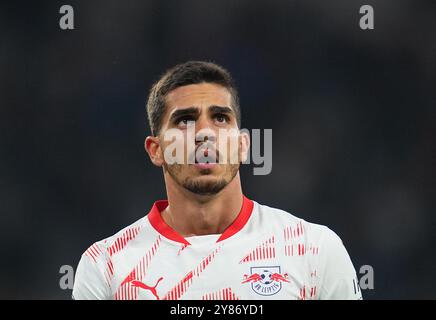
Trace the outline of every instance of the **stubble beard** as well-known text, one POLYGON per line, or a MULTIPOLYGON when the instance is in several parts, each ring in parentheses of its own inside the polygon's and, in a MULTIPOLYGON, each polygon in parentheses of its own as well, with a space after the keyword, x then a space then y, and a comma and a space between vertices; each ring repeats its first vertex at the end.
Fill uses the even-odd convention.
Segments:
POLYGON ((208 179, 201 179, 201 177, 212 173, 210 169, 204 169, 200 171, 200 176, 196 177, 192 177, 180 178, 180 175, 183 170, 184 165, 178 164, 169 165, 165 163, 163 165, 165 171, 169 173, 169 174, 178 185, 191 192, 198 195, 214 195, 218 193, 224 189, 235 177, 239 169, 240 164, 231 164, 226 166, 226 171, 223 177, 219 179, 210 180, 208 179))

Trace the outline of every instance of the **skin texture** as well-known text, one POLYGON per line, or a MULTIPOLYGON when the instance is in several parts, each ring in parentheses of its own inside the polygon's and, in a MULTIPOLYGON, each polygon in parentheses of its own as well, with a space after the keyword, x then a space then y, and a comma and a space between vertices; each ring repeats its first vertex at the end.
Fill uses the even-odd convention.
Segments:
POLYGON ((169 205, 162 213, 162 217, 166 223, 184 237, 211 234, 221 234, 236 218, 242 206, 242 191, 239 173, 239 163, 246 159, 249 147, 249 136, 245 133, 240 133, 234 111, 230 92, 225 88, 219 85, 210 83, 201 83, 177 88, 168 93, 166 97, 166 108, 159 136, 148 136, 145 141, 145 148, 153 164, 163 168, 164 177, 169 205), (169 164, 165 155, 165 150, 171 145, 181 145, 183 151, 183 163, 169 164), (237 148, 229 148, 230 139, 220 141, 219 129, 233 129, 237 130, 236 142, 237 148), (167 141, 165 134, 175 128, 181 130, 183 138, 167 141), (199 162, 203 163, 207 159, 215 159, 216 164, 204 165, 186 162, 190 155, 199 162), (192 151, 188 147, 188 142, 193 146, 192 151), (230 159, 240 160, 235 162, 231 163, 230 159), (191 127, 195 122, 195 128, 191 127))

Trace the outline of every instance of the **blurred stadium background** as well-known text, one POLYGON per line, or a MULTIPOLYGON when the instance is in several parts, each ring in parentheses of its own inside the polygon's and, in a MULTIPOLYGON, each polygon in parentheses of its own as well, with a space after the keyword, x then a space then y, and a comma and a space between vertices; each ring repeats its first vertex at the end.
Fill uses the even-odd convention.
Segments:
POLYGON ((149 87, 166 68, 187 60, 211 60, 223 65, 234 75, 240 90, 244 128, 273 128, 273 170, 269 176, 252 176, 252 166, 241 168, 245 194, 259 202, 287 210, 309 221, 327 225, 341 236, 357 270, 364 264, 374 267, 374 290, 363 290, 364 299, 403 299, 436 298, 435 209, 436 147, 436 1, 307 0, 167 1, 99 1, 6 2, 1 4, 0 17, 0 241, 0 299, 69 299, 72 291, 59 288, 60 265, 76 265, 83 251, 95 241, 110 235, 144 215, 154 201, 166 197, 161 171, 148 162, 142 143, 148 133, 145 103, 149 87), (375 12, 375 30, 363 31, 358 27, 359 7, 365 4, 373 5, 375 12), (75 8, 75 30, 65 31, 59 29, 59 7, 65 3, 75 8))

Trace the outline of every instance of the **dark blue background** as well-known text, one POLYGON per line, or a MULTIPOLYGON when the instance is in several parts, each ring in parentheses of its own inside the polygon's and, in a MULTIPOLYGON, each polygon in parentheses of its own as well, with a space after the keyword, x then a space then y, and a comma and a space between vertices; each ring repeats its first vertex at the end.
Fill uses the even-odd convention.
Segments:
POLYGON ((252 166, 241 168, 244 193, 259 202, 286 210, 309 221, 327 225, 341 236, 357 269, 367 264, 375 269, 375 290, 364 290, 364 298, 435 298, 436 257, 434 247, 435 236, 436 120, 436 1, 279 0, 195 1, 102 1, 7 2, 1 5, 0 17, 0 298, 69 298, 72 291, 59 289, 59 266, 66 264, 76 266, 83 251, 95 241, 111 235, 144 215, 155 200, 166 197, 161 171, 150 163, 143 148, 143 140, 148 133, 145 104, 149 88, 164 70, 177 63, 195 59, 215 61, 232 71, 240 90, 244 128, 273 128, 273 170, 269 176, 252 176, 252 166), (359 28, 359 7, 369 3, 375 8, 375 30, 363 31, 359 28), (65 31, 59 29, 59 7, 69 3, 75 10, 75 30, 65 31))

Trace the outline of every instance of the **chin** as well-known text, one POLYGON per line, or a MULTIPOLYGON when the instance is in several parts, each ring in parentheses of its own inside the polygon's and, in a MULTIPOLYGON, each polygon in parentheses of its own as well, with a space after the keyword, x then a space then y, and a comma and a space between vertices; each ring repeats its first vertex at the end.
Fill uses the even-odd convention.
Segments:
POLYGON ((220 181, 224 180, 224 177, 214 175, 211 173, 207 173, 209 174, 203 174, 199 176, 195 177, 194 177, 190 180, 195 181, 201 182, 202 181, 207 182, 220 181))
POLYGON ((186 180, 182 185, 188 190, 196 194, 201 195, 212 195, 217 193, 221 191, 228 183, 224 177, 219 176, 215 176, 211 174, 209 175, 204 175, 190 178, 186 180))

